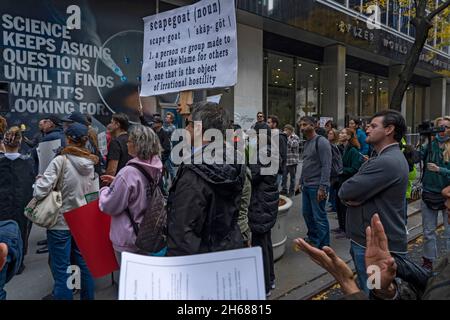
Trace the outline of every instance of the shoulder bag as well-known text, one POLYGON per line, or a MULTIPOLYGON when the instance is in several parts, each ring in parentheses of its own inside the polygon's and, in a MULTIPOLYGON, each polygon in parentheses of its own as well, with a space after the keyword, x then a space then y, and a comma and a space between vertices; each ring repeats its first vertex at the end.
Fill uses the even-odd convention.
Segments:
POLYGON ((62 196, 61 191, 64 178, 64 173, 66 165, 67 160, 66 156, 63 156, 63 164, 60 171, 55 184, 52 190, 46 197, 41 200, 38 200, 34 197, 28 204, 25 208, 24 213, 27 218, 35 224, 44 228, 48 229, 54 226, 57 222, 61 207, 62 207, 62 196))

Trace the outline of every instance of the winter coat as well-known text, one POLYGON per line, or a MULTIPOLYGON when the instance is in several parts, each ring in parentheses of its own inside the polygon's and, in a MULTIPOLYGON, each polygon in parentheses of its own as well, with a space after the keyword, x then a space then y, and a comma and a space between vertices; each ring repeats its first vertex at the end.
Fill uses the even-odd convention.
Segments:
POLYGON ((137 158, 130 160, 125 167, 121 169, 110 186, 101 188, 99 195, 99 206, 101 211, 111 215, 111 219, 110 238, 116 251, 137 252, 138 248, 135 246, 136 236, 131 222, 126 210, 128 208, 132 218, 137 224, 141 223, 146 209, 149 205, 147 195, 150 189, 149 183, 145 176, 136 168, 128 165, 134 163, 142 167, 155 181, 159 180, 162 170, 162 163, 158 156, 154 156, 151 160, 141 160, 137 158))
MULTIPOLYGON (((182 164, 179 169, 171 187, 168 200, 168 256, 175 256, 186 255, 242 248, 243 240, 238 224, 239 213, 241 198, 245 177, 245 166, 230 164, 224 158, 224 164, 206 164, 182 164)), ((192 157, 192 163, 196 153, 192 157)))
POLYGON ((279 193, 276 182, 277 178, 276 174, 270 175, 262 175, 261 170, 263 167, 258 160, 258 164, 253 164, 249 165, 252 175, 252 191, 251 202, 248 215, 250 228, 252 233, 258 233, 260 234, 269 232, 276 222, 278 211, 279 193))
POLYGON ((342 155, 343 167, 343 171, 341 175, 340 174, 340 179, 341 183, 342 183, 357 173, 362 164, 361 157, 361 156, 357 149, 353 146, 349 144, 344 148, 343 157, 342 155))
POLYGON ((423 190, 430 192, 436 193, 440 194, 443 189, 449 185, 450 181, 450 162, 445 162, 443 155, 443 149, 441 149, 437 140, 433 140, 431 144, 431 152, 432 153, 428 154, 428 150, 426 145, 421 147, 421 152, 422 158, 425 164, 425 169, 422 182, 423 190), (426 164, 430 162, 433 163, 440 167, 439 172, 433 172, 426 169, 426 164))
POLYGON ((35 174, 33 168, 33 160, 28 156, 22 155, 18 158, 14 160, 8 159, 4 154, 0 154, 0 221, 11 220, 16 221, 20 229, 22 239, 27 239, 27 226, 29 222, 24 213, 24 209, 25 207, 33 197, 33 184, 35 180, 35 174))
POLYGON ((85 149, 84 154, 72 151, 82 149, 70 147, 64 148, 61 154, 54 158, 51 162, 41 178, 37 179, 34 191, 34 196, 39 200, 45 198, 52 190, 56 184, 59 175, 64 165, 63 179, 61 191, 62 195, 62 205, 57 222, 50 230, 70 230, 65 221, 63 214, 70 211, 83 206, 88 203, 85 196, 91 193, 98 191, 98 186, 95 182, 97 181, 94 171, 94 165, 98 159, 97 157, 92 155, 89 157, 82 156, 90 153, 85 149))
POLYGON ((251 198, 251 179, 252 179, 250 170, 247 166, 246 171, 246 176, 241 198, 240 207, 239 217, 238 222, 241 233, 245 241, 249 240, 249 233, 250 229, 248 223, 248 212, 250 204, 251 198))
POLYGON ((279 160, 280 158, 279 169, 278 174, 283 174, 287 164, 288 150, 288 137, 283 131, 279 130, 278 131, 273 138, 275 142, 278 142, 279 150, 279 160))

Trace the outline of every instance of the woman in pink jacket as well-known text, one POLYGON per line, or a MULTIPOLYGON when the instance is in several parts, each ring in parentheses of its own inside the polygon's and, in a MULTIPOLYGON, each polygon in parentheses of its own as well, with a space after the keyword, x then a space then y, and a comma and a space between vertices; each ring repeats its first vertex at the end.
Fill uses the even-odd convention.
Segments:
POLYGON ((161 149, 158 137, 152 129, 141 125, 135 125, 130 130, 127 144, 128 152, 133 158, 115 177, 105 175, 101 177, 102 181, 111 185, 100 189, 99 204, 100 210, 112 216, 110 232, 110 237, 120 265, 121 255, 123 251, 134 253, 139 250, 135 245, 136 237, 127 209, 129 210, 132 219, 139 225, 142 221, 145 210, 149 205, 147 194, 151 185, 140 170, 129 164, 137 165, 144 169, 156 182, 160 179, 162 172, 162 163, 160 159, 160 151, 161 149))

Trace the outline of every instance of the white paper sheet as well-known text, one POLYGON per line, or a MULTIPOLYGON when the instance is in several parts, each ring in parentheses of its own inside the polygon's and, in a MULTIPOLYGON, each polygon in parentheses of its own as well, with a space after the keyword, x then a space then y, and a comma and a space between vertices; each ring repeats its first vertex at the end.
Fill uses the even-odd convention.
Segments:
POLYGON ((119 300, 265 300, 264 276, 262 258, 262 252, 260 247, 250 248, 189 256, 173 257, 153 257, 133 254, 124 252, 122 256, 120 276, 119 300))
POLYGON ((43 174, 47 168, 50 163, 56 155, 57 151, 61 146, 61 141, 62 140, 59 139, 55 140, 44 142, 39 143, 37 150, 37 152, 39 160, 39 174, 43 174))

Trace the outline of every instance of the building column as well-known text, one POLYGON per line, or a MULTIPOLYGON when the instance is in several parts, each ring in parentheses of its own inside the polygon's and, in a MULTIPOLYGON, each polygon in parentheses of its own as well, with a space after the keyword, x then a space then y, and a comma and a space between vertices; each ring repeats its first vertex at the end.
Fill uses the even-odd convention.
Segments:
POLYGON ((237 83, 234 88, 234 118, 235 124, 239 124, 244 129, 249 129, 252 124, 256 122, 256 113, 263 110, 263 78, 264 74, 263 57, 263 31, 243 24, 237 24, 237 31, 238 55, 238 76, 237 83))
POLYGON ((440 77, 431 80, 430 95, 430 120, 446 115, 446 97, 447 93, 446 91, 447 87, 446 80, 444 77, 440 77))
POLYGON ((450 85, 447 85, 446 88, 446 99, 445 116, 450 115, 450 85))
POLYGON ((321 73, 322 85, 321 89, 323 93, 322 100, 322 110, 321 115, 324 116, 333 117, 335 123, 337 123, 338 127, 344 127, 345 123, 345 83, 346 79, 345 75, 346 71, 346 47, 337 43, 336 45, 329 46, 324 49, 324 62, 321 73))
MULTIPOLYGON (((390 105, 391 98, 394 91, 398 83, 399 79, 399 75, 402 70, 403 65, 391 65, 393 66, 389 66, 389 80, 388 78, 389 86, 388 99, 390 105)), ((405 118, 406 118, 406 91, 403 97, 402 103, 398 111, 400 111, 405 118)))

